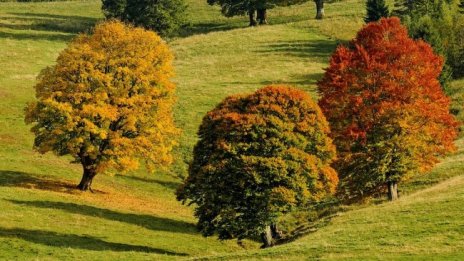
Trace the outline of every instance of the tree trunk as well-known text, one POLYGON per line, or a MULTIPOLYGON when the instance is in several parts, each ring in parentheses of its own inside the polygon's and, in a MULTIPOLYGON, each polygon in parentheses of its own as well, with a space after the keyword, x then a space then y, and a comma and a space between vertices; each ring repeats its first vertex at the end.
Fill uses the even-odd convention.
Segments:
POLYGON ((397 182, 393 181, 389 181, 388 184, 388 198, 390 201, 394 201, 398 199, 398 186, 397 182))
POLYGON ((270 227, 273 240, 274 239, 281 239, 283 235, 282 236, 282 231, 279 230, 277 224, 273 223, 270 227))
POLYGON ((319 20, 322 19, 323 19, 324 15, 324 0, 315 0, 317 13, 315 18, 319 20))
POLYGON ((267 9, 257 9, 257 17, 260 25, 268 24, 267 19, 267 9))
POLYGON ((79 190, 84 191, 91 190, 89 191, 93 192, 91 187, 93 179, 96 175, 96 171, 93 167, 89 166, 84 166, 83 164, 83 169, 84 169, 82 178, 78 186, 77 187, 79 190))
POLYGON ((261 247, 262 248, 267 248, 272 246, 273 244, 273 240, 271 228, 270 226, 266 226, 265 230, 261 235, 262 240, 263 244, 261 247))
POLYGON ((254 9, 250 9, 248 12, 249 16, 249 20, 250 20, 249 26, 256 26, 257 24, 257 22, 255 18, 255 11, 254 9))

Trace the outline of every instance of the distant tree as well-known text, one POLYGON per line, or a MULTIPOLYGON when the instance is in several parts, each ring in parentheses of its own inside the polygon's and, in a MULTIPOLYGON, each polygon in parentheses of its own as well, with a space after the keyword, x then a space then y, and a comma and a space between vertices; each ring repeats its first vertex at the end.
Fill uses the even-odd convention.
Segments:
POLYGON ((230 17, 235 16, 248 14, 250 22, 249 23, 250 26, 254 26, 258 24, 267 24, 267 10, 273 8, 277 6, 288 6, 292 5, 299 4, 309 1, 310 0, 207 0, 207 3, 211 5, 218 5, 221 7, 221 11, 226 17, 230 17), (255 13, 257 13, 258 22, 255 18, 255 13))
POLYGON ((178 200, 192 204, 196 204, 195 215, 198 219, 198 226, 205 237, 217 232, 220 239, 241 239, 261 236, 265 247, 271 246, 278 235, 278 230, 276 225, 277 217, 295 207, 313 201, 317 201, 334 192, 338 180, 337 173, 329 166, 335 156, 335 149, 330 138, 328 138, 329 126, 316 103, 304 91, 282 86, 269 86, 249 95, 230 96, 204 117, 198 133, 200 139, 194 149, 194 157, 189 169, 189 175, 177 193, 178 200))
POLYGON ((42 153, 51 151, 60 156, 69 155, 83 166, 83 176, 78 188, 83 191, 90 190, 93 179, 97 174, 113 168, 120 171, 125 171, 138 168, 139 160, 143 160, 149 169, 171 163, 172 159, 171 151, 175 143, 174 138, 177 130, 174 126, 172 114, 172 106, 174 102, 174 85, 170 79, 173 74, 171 65, 173 57, 166 43, 155 33, 126 26, 119 22, 111 21, 96 26, 92 35, 81 34, 59 55, 56 65, 43 70, 35 87, 37 100, 26 107, 26 122, 33 125, 31 130, 35 135, 34 148, 42 153))
POLYGON ((102 0, 102 9, 104 14, 107 19, 115 19, 124 20, 125 15, 125 11, 127 4, 127 0, 102 0))
POLYGON ((186 5, 183 0, 106 0, 102 0, 102 9, 107 19, 113 18, 152 30, 154 30, 162 36, 168 36, 173 34, 180 27, 185 24, 185 19, 186 5))
POLYGON ((461 27, 457 26, 463 20, 462 16, 459 12, 460 0, 396 0, 393 15, 399 16, 408 29, 411 37, 418 39, 422 39, 429 43, 438 54, 442 55, 445 59, 445 65, 440 78, 440 82, 445 89, 451 77, 459 77, 463 75, 464 60, 461 59, 461 54, 460 50, 462 46, 462 39, 460 36, 461 27))
POLYGON ((458 5, 460 0, 395 0, 394 6, 393 15, 401 17, 407 16, 424 15, 430 15, 434 17, 440 16, 440 13, 443 11, 442 8, 447 5, 454 5, 452 6, 458 5))
POLYGON ((430 46, 421 40, 412 40, 397 17, 387 19, 382 18, 379 23, 371 23, 365 26, 350 43, 348 47, 340 46, 332 56, 329 67, 318 85, 322 96, 319 105, 331 124, 332 136, 337 147, 339 157, 335 165, 340 177, 339 193, 349 199, 368 197, 388 189, 389 200, 398 199, 398 183, 408 178, 411 174, 428 170, 438 161, 437 157, 453 150, 457 131, 457 122, 449 112, 450 100, 444 95, 438 80, 443 63, 443 59, 435 54, 430 46))
POLYGON ((389 17, 389 10, 384 0, 367 0, 366 5, 367 14, 364 20, 366 23, 378 21, 379 20, 383 17, 389 17))

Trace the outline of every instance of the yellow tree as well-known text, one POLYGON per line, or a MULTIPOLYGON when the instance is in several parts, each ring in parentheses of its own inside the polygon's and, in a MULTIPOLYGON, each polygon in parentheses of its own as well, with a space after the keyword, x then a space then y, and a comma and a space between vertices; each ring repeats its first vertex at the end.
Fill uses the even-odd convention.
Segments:
POLYGON ((91 190, 92 181, 96 174, 112 169, 123 171, 137 169, 140 162, 144 162, 149 170, 172 162, 171 152, 175 142, 174 138, 178 131, 174 125, 172 114, 175 86, 170 79, 173 75, 172 61, 173 57, 167 45, 157 34, 143 29, 130 27, 116 21, 110 21, 96 26, 92 35, 80 34, 59 56, 55 66, 44 69, 39 76, 35 87, 37 101, 27 104, 25 120, 29 124, 34 124, 31 130, 35 135, 34 148, 41 153, 52 151, 58 155, 70 155, 83 166, 83 176, 78 188, 83 191, 91 190))

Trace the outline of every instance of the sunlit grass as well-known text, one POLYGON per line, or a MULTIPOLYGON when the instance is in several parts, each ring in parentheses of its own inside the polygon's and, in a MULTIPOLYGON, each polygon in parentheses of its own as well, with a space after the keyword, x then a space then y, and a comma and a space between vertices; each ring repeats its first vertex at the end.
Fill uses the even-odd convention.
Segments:
MULTIPOLYGON (((232 94, 252 91, 269 84, 289 84, 308 91, 316 99, 315 85, 322 75, 331 53, 339 43, 349 40, 362 25, 364 0, 347 0, 326 4, 326 20, 314 21, 314 2, 287 8, 279 8, 269 11, 270 25, 248 29, 246 17, 223 18, 217 7, 208 6, 205 0, 190 0, 189 23, 179 36, 168 40, 176 56, 176 77, 178 100, 175 110, 176 122, 183 131, 176 154, 177 161, 170 171, 159 170, 153 175, 142 170, 128 174, 114 173, 97 176, 94 182, 95 194, 77 192, 73 188, 81 176, 81 166, 69 164, 69 157, 57 157, 52 154, 40 155, 32 150, 32 136, 23 120, 23 108, 27 102, 33 100, 35 78, 41 69, 53 64, 58 54, 78 32, 86 31, 103 17, 99 0, 84 1, 30 3, 0 3, 0 129, 0 259, 35 259, 130 260, 194 258, 200 256, 219 258, 229 254, 231 259, 254 258, 290 258, 295 260, 310 257, 357 259, 383 257, 382 250, 392 257, 404 258, 415 255, 438 253, 438 258, 462 252, 462 224, 459 218, 462 214, 462 179, 450 180, 461 186, 439 187, 429 193, 417 194, 403 200, 399 203, 376 206, 357 206, 358 210, 346 212, 335 218, 323 229, 291 244, 266 251, 249 251, 257 248, 259 243, 244 241, 244 249, 232 241, 220 242, 214 237, 205 239, 195 231, 193 211, 175 200, 174 192, 186 170, 196 138, 196 131, 204 114, 225 97, 232 94), (395 243, 404 236, 400 233, 389 233, 388 224, 407 233, 403 243, 395 243), (424 217, 432 220, 415 226, 412 220, 424 217), (420 233, 421 229, 430 229, 428 236, 420 233), (427 204, 417 198, 429 199, 434 204, 427 204), (443 221, 449 224, 430 227, 443 221), (401 249, 394 253, 398 244, 401 249), (421 239, 430 237, 430 242, 421 239), (458 232, 447 233, 450 229, 458 232)), ((403 195, 407 195, 463 173, 463 140, 459 140, 459 153, 446 158, 430 174, 415 177, 401 187, 403 195)), ((462 80, 453 83, 455 107, 462 106, 460 91, 464 85, 462 80)))

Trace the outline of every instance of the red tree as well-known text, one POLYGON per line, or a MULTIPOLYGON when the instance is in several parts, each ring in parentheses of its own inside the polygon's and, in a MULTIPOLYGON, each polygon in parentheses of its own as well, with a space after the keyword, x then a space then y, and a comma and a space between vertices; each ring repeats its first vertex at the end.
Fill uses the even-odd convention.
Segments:
POLYGON ((339 152, 339 158, 336 164, 341 179, 340 190, 347 197, 365 197, 388 188, 389 197, 392 201, 397 198, 397 184, 414 172, 428 170, 438 161, 437 157, 453 150, 457 131, 457 122, 449 112, 450 101, 444 94, 438 80, 444 60, 435 54, 427 43, 409 38, 407 31, 398 18, 388 18, 366 25, 348 45, 338 47, 332 57, 324 77, 318 84, 322 97, 319 104, 331 124, 332 136, 339 152))

